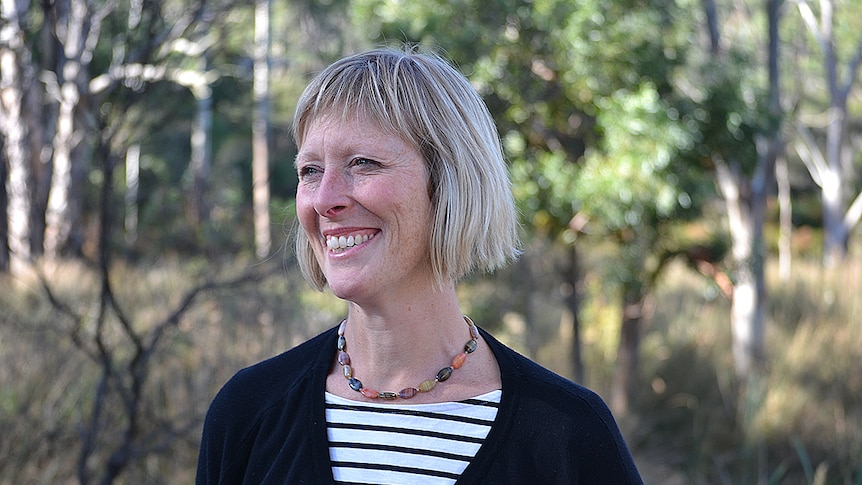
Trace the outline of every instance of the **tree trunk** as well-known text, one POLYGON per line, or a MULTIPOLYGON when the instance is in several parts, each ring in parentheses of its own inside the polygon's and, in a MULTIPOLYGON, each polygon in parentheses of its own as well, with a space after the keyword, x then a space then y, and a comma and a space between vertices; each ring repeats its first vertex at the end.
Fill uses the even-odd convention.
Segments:
MULTIPOLYGON (((38 43, 35 48, 39 52, 38 64, 34 61, 28 69, 33 71, 25 76, 27 89, 24 97, 26 122, 28 128, 32 173, 30 233, 30 245, 33 259, 37 259, 44 254, 45 240, 46 213, 50 191, 53 167, 53 153, 52 144, 56 129, 57 117, 57 100, 43 88, 47 73, 56 73, 58 64, 58 52, 60 48, 54 36, 57 19, 51 10, 54 6, 49 2, 42 2, 37 7, 45 19, 38 33, 38 43), (42 79, 37 80, 36 75, 42 75, 42 79)), ((54 93, 58 90, 48 90, 54 93)))
MULTIPOLYGON (((196 102, 196 117, 192 128, 190 166, 192 185, 189 203, 190 223, 197 233, 203 225, 209 221, 210 209, 207 196, 211 166, 211 139, 213 115, 213 101, 211 88, 204 82, 192 89, 196 102)), ((203 80, 207 76, 201 76, 203 80)))
MULTIPOLYGON (((774 123, 769 134, 768 146, 765 155, 766 159, 760 162, 767 164, 767 169, 771 166, 773 171, 770 175, 777 181, 778 194, 780 235, 779 240, 779 270, 781 279, 786 282, 790 276, 792 213, 789 178, 786 158, 784 156, 784 145, 781 133, 781 125, 783 117, 780 94, 779 48, 780 42, 779 32, 780 12, 781 0, 767 0, 768 31, 768 53, 769 103, 769 111, 774 123)), ((762 187, 764 193, 760 195, 763 199, 764 206, 762 210, 765 212, 766 187, 762 187)))
POLYGON ((576 382, 584 383, 586 375, 583 362, 580 326, 580 306, 583 293, 583 280, 581 275, 579 254, 576 245, 573 245, 569 254, 569 262, 568 267, 564 273, 563 280, 568 284, 570 291, 566 296, 566 310, 571 315, 572 337, 571 361, 573 377, 576 382))
POLYGON ((761 273, 756 272, 746 264, 737 261, 738 270, 734 273, 736 278, 731 309, 732 329, 732 350, 736 375, 741 379, 745 377, 763 361, 765 348, 764 337, 765 308, 763 291, 764 287, 761 273))
MULTIPOLYGON (((719 187, 727 206, 728 222, 732 243, 731 249, 734 266, 734 287, 731 308, 732 348, 736 373, 740 377, 745 377, 764 357, 764 332, 766 292, 763 267, 764 261, 764 252, 762 235, 765 206, 765 191, 757 189, 752 182, 751 194, 747 200, 740 195, 746 183, 736 169, 720 159, 716 159, 716 171, 719 187)), ((766 159, 761 159, 760 174, 765 172, 766 159)), ((761 186, 765 188, 766 184, 762 182, 761 186)))
POLYGON ((0 135, 0 216, 0 247, 0 274, 8 273, 10 269, 10 254, 8 242, 8 217, 6 217, 8 206, 8 200, 6 187, 7 173, 7 162, 5 152, 4 137, 0 135))
MULTIPOLYGON (((43 256, 45 232, 45 217, 48 200, 52 174, 52 151, 50 147, 56 121, 56 112, 42 90, 34 87, 39 85, 32 76, 28 76, 27 85, 31 87, 25 93, 25 110, 26 122, 29 132, 30 153, 32 172, 32 190, 30 228, 30 243, 33 259, 43 256)), ((54 57, 47 53, 40 66, 33 65, 32 69, 39 69, 41 73, 52 69, 47 61, 54 57)))
POLYGON ((768 0, 766 6, 769 25, 768 44, 768 73, 770 88, 769 112, 775 121, 766 137, 755 139, 757 154, 756 165, 750 178, 742 173, 741 167, 734 161, 727 161, 718 156, 712 157, 716 167, 717 184, 726 204, 734 269, 734 285, 731 309, 732 349, 736 374, 741 380, 761 364, 765 356, 764 329, 765 325, 767 296, 764 271, 766 251, 763 236, 767 199, 775 180, 776 161, 782 150, 780 90, 778 63, 779 55, 779 40, 778 33, 780 0, 768 0))
POLYGON ((779 236, 778 240, 779 260, 779 276, 781 281, 785 282, 789 281, 791 273, 792 257, 792 203, 790 189, 789 172, 787 162, 784 157, 780 157, 776 162, 776 177, 778 192, 779 218, 779 236))
POLYGON ((611 398, 611 407, 615 414, 622 415, 627 412, 631 400, 631 396, 639 371, 639 349, 642 333, 644 301, 644 294, 642 285, 638 282, 626 282, 623 288, 623 310, 620 337, 618 346, 616 368, 612 385, 611 398))
POLYGON ((822 204, 824 239, 823 248, 824 266, 833 267, 845 258, 847 251, 848 228, 844 225, 845 200, 844 189, 844 183, 842 179, 841 154, 842 135, 846 117, 846 104, 838 106, 834 99, 830 112, 830 117, 827 129, 826 150, 826 168, 823 179, 822 192, 822 204))
POLYGON ((270 29, 270 18, 271 4, 270 0, 256 0, 255 10, 254 82, 253 82, 255 105, 253 125, 253 161, 252 165, 253 175, 253 213, 256 257, 263 259, 269 255, 271 248, 271 228, 269 210, 270 201, 269 178, 269 149, 268 145, 269 129, 269 105, 270 49, 271 40, 270 29))
MULTIPOLYGON (((85 152, 75 149, 83 142, 84 131, 76 128, 78 106, 86 92, 82 92, 82 87, 87 85, 87 64, 92 57, 87 42, 90 29, 97 28, 91 24, 92 19, 87 2, 71 1, 67 4, 54 6, 58 16, 58 23, 65 35, 60 39, 63 46, 63 59, 58 77, 60 97, 56 131, 53 144, 53 173, 46 214, 45 254, 48 259, 55 259, 68 250, 80 253, 80 247, 70 247, 72 232, 80 230, 82 217, 80 196, 75 181, 81 178, 82 172, 80 155, 85 152)), ((79 241, 71 246, 80 245, 79 241)))
POLYGON ((125 176, 126 182, 124 200, 125 204, 124 219, 124 227, 125 233, 124 238, 127 245, 132 246, 137 242, 139 208, 138 204, 140 157, 140 145, 135 144, 127 149, 125 160, 125 176))
POLYGON ((846 256, 846 232, 843 225, 844 203, 841 163, 842 134, 846 118, 846 99, 842 99, 838 78, 836 54, 834 49, 833 26, 834 3, 830 0, 821 2, 821 44, 824 50, 824 67, 830 95, 830 105, 826 137, 826 170, 824 176, 822 190, 822 204, 824 232, 823 254, 825 267, 832 267, 846 256))
POLYGON ((57 259, 65 249, 71 231, 72 223, 69 212, 72 182, 72 154, 74 141, 74 113, 79 97, 77 86, 71 81, 63 84, 62 90, 63 94, 58 115, 57 131, 54 140, 53 174, 51 180, 51 185, 46 214, 45 253, 49 259, 57 259))
POLYGON ((856 81, 862 58, 862 37, 857 41, 857 45, 851 61, 847 68, 848 77, 842 84, 839 75, 833 31, 835 1, 831 0, 822 0, 820 4, 820 24, 807 2, 798 2, 797 6, 806 25, 817 41, 823 52, 824 60, 824 74, 828 86, 830 103, 827 122, 825 160, 822 167, 818 167, 820 173, 815 174, 815 180, 820 180, 823 217, 823 261, 825 267, 833 267, 846 257, 848 248, 848 239, 854 218, 847 209, 847 188, 851 180, 847 170, 846 135, 848 114, 847 105, 849 93, 856 81))
POLYGON ((702 0, 703 7, 705 15, 707 30, 709 34, 710 42, 710 53, 712 56, 716 56, 720 54, 721 40, 717 9, 715 0, 702 0))
POLYGON ((22 65, 30 61, 21 27, 22 17, 29 7, 29 3, 16 0, 2 0, 0 7, 0 37, 4 40, 0 45, 0 82, 3 86, 0 115, 0 129, 4 138, 5 157, 8 164, 8 171, 4 180, 8 205, 5 213, 9 230, 8 235, 8 243, 10 255, 9 267, 12 274, 20 274, 31 264, 30 227, 32 179, 29 148, 23 110, 24 97, 22 65))

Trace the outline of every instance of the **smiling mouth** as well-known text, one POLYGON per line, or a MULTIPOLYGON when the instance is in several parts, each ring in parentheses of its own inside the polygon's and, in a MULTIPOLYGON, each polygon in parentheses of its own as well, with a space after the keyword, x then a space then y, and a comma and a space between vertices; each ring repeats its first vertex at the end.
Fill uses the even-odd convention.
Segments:
POLYGON ((347 249, 364 243, 373 238, 377 234, 360 234, 344 236, 326 236, 326 244, 329 251, 337 253, 337 252, 341 252, 347 249))

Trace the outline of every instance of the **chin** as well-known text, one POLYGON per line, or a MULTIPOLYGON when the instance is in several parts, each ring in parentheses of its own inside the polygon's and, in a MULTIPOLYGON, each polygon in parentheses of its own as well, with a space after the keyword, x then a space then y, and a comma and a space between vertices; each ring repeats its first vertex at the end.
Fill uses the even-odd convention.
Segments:
POLYGON ((334 283, 329 282, 329 289, 338 298, 345 300, 353 301, 359 297, 364 293, 365 285, 359 284, 355 282, 350 282, 338 281, 334 283))

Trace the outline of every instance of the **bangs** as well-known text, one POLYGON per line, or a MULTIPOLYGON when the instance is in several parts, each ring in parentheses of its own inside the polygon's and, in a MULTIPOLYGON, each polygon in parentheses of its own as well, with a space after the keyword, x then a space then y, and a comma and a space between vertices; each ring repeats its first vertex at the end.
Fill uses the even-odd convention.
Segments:
POLYGON ((389 56, 342 59, 325 70, 310 84, 300 99, 297 108, 294 126, 294 137, 298 145, 302 145, 309 123, 323 116, 340 117, 342 121, 360 119, 373 122, 382 131, 398 135, 416 147, 422 146, 421 137, 415 136, 416 130, 415 122, 418 106, 429 98, 427 92, 423 93, 414 80, 418 66, 409 57, 389 56))

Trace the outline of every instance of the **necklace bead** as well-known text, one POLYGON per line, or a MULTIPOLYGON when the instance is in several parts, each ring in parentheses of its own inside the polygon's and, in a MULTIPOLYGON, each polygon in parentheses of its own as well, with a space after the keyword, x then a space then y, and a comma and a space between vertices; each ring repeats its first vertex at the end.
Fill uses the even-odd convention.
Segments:
POLYGON ((375 399, 378 398, 379 394, 377 391, 362 387, 359 391, 362 395, 366 397, 371 399, 375 399))
POLYGON ((364 387, 360 380, 354 377, 354 372, 350 362, 350 357, 347 351, 347 341, 344 335, 346 319, 341 322, 338 329, 337 348, 337 361, 342 367, 343 374, 352 390, 359 392, 365 397, 371 399, 377 399, 392 400, 397 398, 406 399, 412 398, 419 393, 428 392, 435 388, 438 383, 448 380, 455 369, 459 369, 464 363, 468 355, 477 349, 479 336, 478 329, 470 318, 464 315, 464 319, 468 327, 471 339, 464 344, 464 351, 454 357, 450 366, 440 369, 434 378, 423 381, 418 387, 408 387, 398 392, 381 392, 364 387))
POLYGON ((436 378, 437 382, 442 382, 446 380, 450 377, 451 377, 453 369, 452 367, 447 367, 442 369, 437 373, 436 378))
POLYGON ((467 354, 471 353, 475 351, 477 347, 478 344, 476 338, 469 340, 465 345, 464 349, 467 354))
POLYGON ((398 392, 398 397, 402 398, 403 399, 409 399, 415 396, 419 389, 415 388, 409 387, 398 392))
POLYGON ((433 389, 436 385, 438 381, 435 379, 428 379, 430 380, 423 381, 419 386, 420 393, 421 392, 427 392, 433 389))

